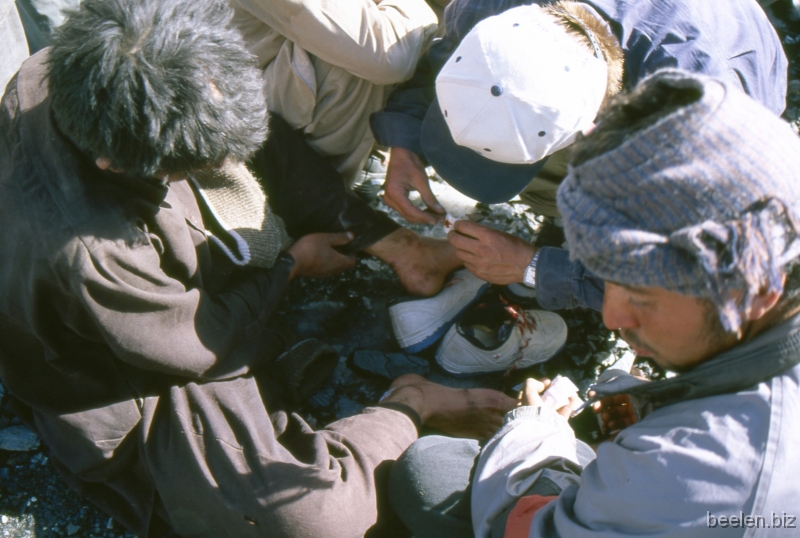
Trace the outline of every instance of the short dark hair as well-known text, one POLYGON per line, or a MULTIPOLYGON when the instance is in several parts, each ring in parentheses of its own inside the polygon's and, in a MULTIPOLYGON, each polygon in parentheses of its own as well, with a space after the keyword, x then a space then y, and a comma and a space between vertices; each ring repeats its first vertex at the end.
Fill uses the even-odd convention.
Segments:
POLYGON ((84 0, 56 32, 48 60, 51 107, 58 128, 81 149, 94 157, 108 157, 114 167, 136 176, 152 176, 158 171, 169 173, 189 171, 221 162, 227 157, 244 162, 266 138, 267 115, 261 75, 254 58, 246 49, 241 36, 230 24, 232 11, 223 0, 84 0))
POLYGON ((657 123, 660 119, 670 115, 674 112, 699 100, 702 96, 702 91, 693 85, 680 86, 656 77, 648 79, 637 85, 633 90, 620 93, 613 97, 607 106, 600 111, 596 122, 597 126, 587 135, 579 135, 571 155, 571 165, 577 166, 591 159, 613 150, 637 133, 657 123))

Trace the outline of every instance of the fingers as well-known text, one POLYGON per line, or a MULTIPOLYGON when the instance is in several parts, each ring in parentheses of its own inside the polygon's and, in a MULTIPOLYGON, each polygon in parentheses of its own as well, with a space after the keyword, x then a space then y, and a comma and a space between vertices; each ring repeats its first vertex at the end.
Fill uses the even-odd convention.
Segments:
MULTIPOLYGON (((458 250, 462 250, 466 252, 474 252, 480 244, 480 241, 473 236, 468 235, 454 229, 448 233, 448 240, 452 246, 458 250)), ((456 221, 456 228, 458 225, 461 221, 456 221)))
POLYGON ((446 212, 442 206, 439 203, 432 191, 427 176, 425 176, 423 181, 415 180, 415 186, 424 204, 432 211, 437 214, 444 216, 446 212))
POLYGON ((394 209, 409 222, 420 223, 435 225, 441 217, 430 212, 445 214, 444 210, 438 203, 430 188, 427 175, 419 157, 409 150, 399 147, 391 148, 384 189, 384 202, 394 209), (418 191, 424 203, 430 210, 424 211, 416 207, 409 199, 410 191, 418 191))
POLYGON ((600 417, 604 431, 611 432, 623 429, 639 421, 638 420, 629 395, 620 394, 606 397, 597 402, 592 405, 594 412, 600 417))
POLYGON ((330 233, 325 234, 328 238, 328 244, 331 246, 342 246, 347 244, 353 240, 355 236, 353 232, 349 231, 344 232, 340 232, 330 233))
POLYGON ((525 380, 524 390, 526 393, 539 395, 544 392, 544 391, 550 383, 549 379, 538 380, 531 378, 525 380))
POLYGON ((466 219, 460 219, 454 225, 454 230, 465 236, 473 238, 479 241, 489 241, 493 237, 503 234, 503 232, 481 225, 466 219))
POLYGON ((568 420, 573 414, 583 403, 581 399, 576 395, 569 397, 569 403, 563 406, 556 411, 561 415, 568 420))
POLYGON ((545 389, 545 385, 541 382, 532 378, 525 379, 524 387, 520 398, 522 405, 525 405, 539 407, 543 405, 543 403, 540 395, 545 389))
POLYGON ((409 200, 408 195, 410 191, 399 185, 389 185, 387 181, 384 187, 384 202, 390 207, 395 210, 404 218, 412 223, 435 225, 438 220, 435 216, 418 208, 409 200))
POLYGON ((353 267, 357 261, 354 255, 345 255, 332 247, 348 244, 354 236, 351 232, 339 232, 337 233, 317 233, 303 236, 288 249, 288 253, 294 257, 295 264, 290 275, 290 279, 299 276, 304 276, 316 278, 331 276, 353 267))

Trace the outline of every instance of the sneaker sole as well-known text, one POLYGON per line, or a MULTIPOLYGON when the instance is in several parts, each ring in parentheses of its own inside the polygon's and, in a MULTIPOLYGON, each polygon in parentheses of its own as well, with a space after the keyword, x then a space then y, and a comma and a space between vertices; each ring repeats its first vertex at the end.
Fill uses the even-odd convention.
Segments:
POLYGON ((395 337, 402 350, 408 353, 416 353, 429 347, 442 337, 446 332, 465 311, 479 299, 490 286, 489 282, 484 282, 475 292, 473 296, 460 309, 441 321, 438 326, 426 326, 415 329, 408 327, 408 324, 403 324, 398 320, 409 319, 415 310, 418 310, 420 301, 430 300, 432 298, 420 299, 412 299, 395 303, 389 307, 390 317, 395 337))

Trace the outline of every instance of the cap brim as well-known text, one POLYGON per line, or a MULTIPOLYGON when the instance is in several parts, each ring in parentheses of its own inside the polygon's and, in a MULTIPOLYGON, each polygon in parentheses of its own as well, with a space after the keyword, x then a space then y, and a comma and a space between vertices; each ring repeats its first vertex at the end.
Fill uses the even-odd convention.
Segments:
POLYGON ((471 149, 455 143, 442 113, 437 99, 434 99, 427 112, 422 125, 421 140, 424 153, 428 161, 442 178, 462 193, 471 198, 489 204, 506 202, 524 190, 546 163, 547 157, 535 163, 529 164, 508 164, 487 159, 471 149))

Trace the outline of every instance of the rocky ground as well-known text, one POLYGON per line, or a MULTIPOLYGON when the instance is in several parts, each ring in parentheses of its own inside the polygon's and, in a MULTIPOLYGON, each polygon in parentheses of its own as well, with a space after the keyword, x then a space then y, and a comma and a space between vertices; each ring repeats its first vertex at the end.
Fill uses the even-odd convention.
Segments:
MULTIPOLYGON (((559 354, 545 364, 523 371, 466 378, 454 378, 439 368, 433 357, 435 346, 411 357, 402 353, 393 339, 386 304, 392 299, 403 295, 403 290, 389 268, 374 259, 361 258, 356 268, 338 277, 320 280, 301 279, 291 285, 279 311, 300 336, 322 338, 339 350, 340 362, 329 382, 299 410, 312 425, 321 426, 335 419, 351 415, 378 399, 394 377, 407 372, 421 373, 432 380, 453 386, 487 386, 509 391, 526 376, 552 376, 558 373, 569 377, 584 391, 600 371, 612 363, 626 351, 627 346, 603 327, 599 315, 586 311, 562 312, 570 328, 567 344, 559 354)), ((12 415, 0 384, 0 537, 36 537, 117 538, 133 536, 112 520, 69 491, 52 466, 46 448, 12 415)), ((439 182, 433 186, 443 203, 453 214, 460 214, 529 239, 534 239, 541 223, 520 204, 475 205, 439 182)), ((791 63, 788 106, 785 116, 800 134, 800 65, 796 62, 800 48, 800 18, 788 0, 779 0, 770 7, 773 22, 780 33, 791 63)), ((444 236, 440 225, 435 228, 413 226, 421 235, 444 236)), ((652 377, 661 373, 640 361, 639 365, 652 377)))

